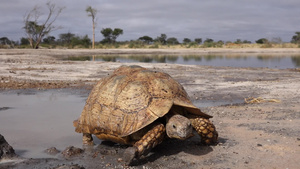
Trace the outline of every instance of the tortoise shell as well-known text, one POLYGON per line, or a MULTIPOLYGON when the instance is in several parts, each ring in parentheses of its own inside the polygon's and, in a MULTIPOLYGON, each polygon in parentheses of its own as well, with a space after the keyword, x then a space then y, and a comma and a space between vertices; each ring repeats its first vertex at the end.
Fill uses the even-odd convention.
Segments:
POLYGON ((113 74, 100 80, 94 87, 87 100, 81 115, 77 121, 74 121, 75 131, 81 133, 86 133, 98 135, 105 134, 117 137, 123 137, 128 136, 150 124, 159 118, 167 114, 173 105, 180 106, 184 108, 190 113, 207 118, 211 118, 212 116, 206 114, 192 104, 189 97, 183 87, 170 76, 166 73, 156 71, 152 71, 139 66, 121 66, 113 72, 113 74))

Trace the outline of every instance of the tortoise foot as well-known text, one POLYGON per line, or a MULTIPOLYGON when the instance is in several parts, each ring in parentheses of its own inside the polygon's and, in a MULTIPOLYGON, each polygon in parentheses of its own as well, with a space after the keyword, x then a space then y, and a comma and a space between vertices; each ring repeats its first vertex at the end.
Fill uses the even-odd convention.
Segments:
POLYGON ((207 119, 203 118, 195 118, 191 120, 194 128, 201 137, 201 142, 204 144, 210 145, 214 145, 218 143, 218 132, 217 132, 215 127, 212 122, 207 119))
POLYGON ((135 147, 128 147, 125 151, 123 155, 123 160, 125 161, 126 165, 130 165, 131 164, 133 160, 136 156, 137 151, 135 147))
POLYGON ((83 133, 83 145, 86 146, 93 146, 94 144, 93 140, 92 135, 87 133, 83 133))

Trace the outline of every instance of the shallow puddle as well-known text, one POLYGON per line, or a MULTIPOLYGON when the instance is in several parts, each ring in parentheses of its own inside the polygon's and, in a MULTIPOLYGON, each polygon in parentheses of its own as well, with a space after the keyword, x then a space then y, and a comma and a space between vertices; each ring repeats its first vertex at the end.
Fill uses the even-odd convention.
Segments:
POLYGON ((83 95, 77 92, 75 93, 69 92, 62 90, 50 90, 46 91, 27 91, 25 94, 23 90, 20 94, 18 91, 0 92, 0 107, 5 108, 0 111, 0 132, 14 148, 17 154, 29 158, 36 158, 49 157, 48 155, 42 152, 46 149, 53 146, 61 150, 70 145, 81 146, 81 134, 76 133, 72 123, 74 119, 78 118, 83 108, 87 94, 83 95))
POLYGON ((105 61, 110 62, 133 63, 139 62, 152 63, 169 63, 189 65, 198 65, 215 66, 238 67, 258 67, 283 69, 292 68, 296 68, 300 67, 300 55, 290 54, 249 54, 242 53, 238 54, 214 54, 192 55, 115 55, 85 56, 70 56, 64 60, 81 61, 105 61))
MULTIPOLYGON (((79 117, 83 108, 88 95, 88 91, 65 89, 57 89, 55 90, 48 90, 44 91, 32 90, 18 90, 4 91, 0 92, 0 132, 14 148, 17 154, 27 158, 37 158, 54 157, 42 152, 49 147, 55 147, 60 150, 62 150, 71 145, 78 147, 82 147, 82 135, 74 131, 73 123, 72 122, 79 117)), ((203 100, 199 101, 195 101, 195 105, 199 107, 208 107, 236 103, 239 101, 208 101, 203 100)), ((95 143, 98 144, 102 141, 95 138, 95 143)))

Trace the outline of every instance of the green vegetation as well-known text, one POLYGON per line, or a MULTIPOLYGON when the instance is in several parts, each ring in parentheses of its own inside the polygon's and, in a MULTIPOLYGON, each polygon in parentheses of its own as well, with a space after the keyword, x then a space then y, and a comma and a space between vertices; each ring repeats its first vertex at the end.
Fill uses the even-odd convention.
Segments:
POLYGON ((102 43, 115 43, 118 36, 123 34, 123 30, 119 28, 115 28, 113 31, 111 28, 103 28, 101 31, 101 32, 104 37, 104 40, 103 38, 102 43))
POLYGON ((157 37, 154 41, 163 45, 166 45, 167 41, 167 35, 165 34, 161 34, 161 35, 157 37))
POLYGON ((195 38, 195 40, 194 40, 197 44, 201 44, 202 42, 202 38, 195 38))
POLYGON ((149 44, 153 42, 153 38, 152 38, 148 36, 145 36, 141 37, 137 40, 139 40, 146 44, 149 44))
POLYGON ((38 49, 41 42, 44 37, 44 36, 49 35, 52 31, 62 28, 60 27, 54 26, 53 24, 64 8, 60 7, 56 7, 56 5, 50 2, 47 2, 46 5, 49 11, 47 16, 45 17, 44 21, 41 21, 42 12, 40 8, 36 6, 27 14, 26 14, 24 18, 24 23, 26 25, 22 28, 25 30, 27 38, 31 47, 31 48, 38 49))
POLYGON ((180 44, 178 40, 176 39, 178 38, 172 37, 167 39, 167 44, 170 45, 175 45, 180 44))
POLYGON ((265 44, 269 43, 268 39, 264 38, 262 38, 255 41, 257 44, 265 44))
MULTIPOLYGON (((104 39, 98 42, 95 42, 95 48, 101 48, 105 49, 112 48, 300 48, 300 32, 296 32, 296 34, 292 38, 291 43, 286 43, 282 42, 281 38, 273 38, 270 40, 265 38, 261 38, 255 41, 255 43, 251 43, 251 41, 238 39, 236 41, 232 42, 229 41, 225 42, 221 40, 215 42, 212 38, 208 38, 202 42, 202 38, 197 38, 193 41, 187 37, 183 39, 181 44, 176 37, 172 37, 168 38, 166 34, 162 34, 154 39, 147 35, 140 37, 136 40, 124 41, 117 41, 118 37, 123 34, 123 30, 120 28, 110 29, 112 28, 104 28, 101 32, 104 38, 104 39)), ((53 36, 48 36, 42 39, 39 46, 43 48, 92 48, 92 41, 87 35, 83 36, 77 35, 69 32, 67 33, 59 34, 59 38, 57 39, 53 36)), ((0 48, 32 48, 32 47, 28 38, 23 37, 17 42, 10 40, 6 37, 0 37, 0 48)))
POLYGON ((300 45, 300 32, 295 32, 296 36, 295 34, 292 38, 291 43, 294 43, 300 45))
POLYGON ((183 40, 183 44, 188 44, 192 42, 189 38, 184 38, 183 40))
MULTIPOLYGON (((184 38, 182 42, 180 43, 177 38, 173 37, 167 38, 167 34, 162 34, 154 39, 147 35, 140 37, 136 40, 124 41, 117 41, 117 39, 122 33, 123 35, 123 30, 119 28, 115 28, 114 30, 110 28, 104 28, 101 32, 104 38, 100 41, 95 43, 95 48, 101 49, 116 48, 179 48, 273 48, 300 48, 300 43, 298 37, 295 35, 291 41, 291 43, 283 43, 280 38, 274 38, 270 40, 263 38, 257 40, 253 43, 249 42, 251 41, 238 39, 236 41, 232 42, 229 41, 225 42, 221 40, 217 41, 210 38, 208 38, 202 42, 202 38, 197 38, 193 41, 188 38, 184 38)), ((40 48, 92 48, 92 40, 86 35, 82 36, 78 35, 69 32, 67 33, 59 34, 59 37, 57 38, 53 36, 47 36, 43 38, 39 45, 40 48)), ((0 37, 0 48, 32 48, 28 39, 24 37, 20 38, 20 41, 15 42, 11 40, 6 37, 0 37)))

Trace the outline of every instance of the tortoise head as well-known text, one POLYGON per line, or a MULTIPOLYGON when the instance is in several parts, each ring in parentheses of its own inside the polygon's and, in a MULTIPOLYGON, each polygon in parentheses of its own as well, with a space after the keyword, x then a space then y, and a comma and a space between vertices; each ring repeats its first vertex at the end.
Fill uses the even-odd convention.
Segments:
POLYGON ((183 140, 192 136, 192 133, 193 129, 191 123, 189 119, 181 115, 177 114, 172 116, 168 119, 166 126, 166 130, 168 137, 183 140))

